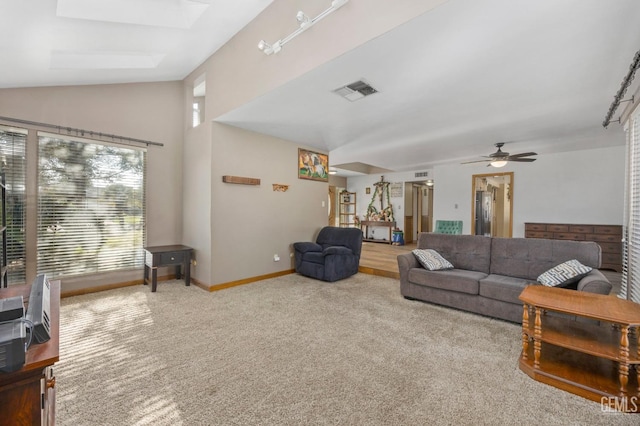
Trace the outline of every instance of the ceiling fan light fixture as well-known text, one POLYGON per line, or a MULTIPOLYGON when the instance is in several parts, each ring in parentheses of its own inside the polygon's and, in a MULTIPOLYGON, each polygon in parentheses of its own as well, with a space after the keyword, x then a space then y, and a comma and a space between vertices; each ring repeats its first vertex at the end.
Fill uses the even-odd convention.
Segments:
POLYGON ((498 168, 504 167, 507 163, 507 161, 505 160, 495 160, 490 163, 491 166, 498 168))

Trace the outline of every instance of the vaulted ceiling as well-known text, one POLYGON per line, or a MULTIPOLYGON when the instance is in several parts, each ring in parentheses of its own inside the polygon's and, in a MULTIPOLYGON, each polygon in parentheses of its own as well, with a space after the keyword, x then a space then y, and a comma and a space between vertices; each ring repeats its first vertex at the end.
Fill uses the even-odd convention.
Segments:
POLYGON ((270 4, 271 0, 17 0, 1 0, 0 5, 0 88, 15 87, 98 84, 182 80, 270 4))
MULTIPOLYGON (((216 120, 328 151, 333 165, 345 164, 345 170, 364 164, 395 171, 418 170, 445 163, 468 161, 495 151, 495 142, 507 142, 503 150, 515 153, 532 150, 541 154, 624 144, 623 130, 617 123, 604 130, 602 122, 640 44, 640 1, 634 0, 450 0, 435 9, 222 116, 216 120), (351 103, 332 91, 358 80, 367 81, 379 92, 351 103)), ((0 88, 181 80, 273 2, 269 0, 3 0, 0 4, 0 88)), ((303 33, 294 43, 305 43, 303 33)), ((636 80, 628 95, 638 87, 636 80)))
MULTIPOLYGON (((442 5, 279 88, 220 117, 220 121, 331 151, 331 164, 362 163, 394 171, 420 170, 439 164, 474 160, 495 151, 494 143, 506 142, 503 150, 512 153, 535 151, 541 154, 624 144, 623 131, 618 123, 603 129, 602 122, 640 44, 640 1, 560 0, 525 1, 517 0, 450 0, 442 5), (332 92, 346 84, 364 79, 379 92, 352 103, 332 92)), ((294 42, 305 43, 301 35, 294 42)))

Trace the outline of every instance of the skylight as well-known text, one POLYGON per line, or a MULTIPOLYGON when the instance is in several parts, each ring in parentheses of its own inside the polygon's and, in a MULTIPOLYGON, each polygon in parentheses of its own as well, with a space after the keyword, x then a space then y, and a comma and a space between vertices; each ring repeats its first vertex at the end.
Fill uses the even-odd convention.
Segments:
POLYGON ((56 15, 60 17, 110 22, 154 26, 187 29, 193 25, 209 6, 209 0, 57 0, 56 15))
POLYGON ((75 51, 53 51, 51 56, 50 69, 149 69, 156 68, 165 55, 163 54, 157 54, 130 52, 115 52, 75 51))

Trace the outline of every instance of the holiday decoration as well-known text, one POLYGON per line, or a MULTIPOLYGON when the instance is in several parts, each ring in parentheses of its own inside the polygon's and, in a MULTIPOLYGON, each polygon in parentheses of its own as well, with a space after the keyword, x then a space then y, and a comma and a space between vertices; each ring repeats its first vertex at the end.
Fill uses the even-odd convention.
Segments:
POLYGON ((370 203, 368 206, 365 220, 372 221, 388 221, 392 222, 394 221, 392 205, 390 201, 389 182, 384 181, 384 176, 381 176, 381 181, 374 184, 375 189, 370 203), (380 205, 380 211, 374 205, 376 198, 379 199, 380 205), (386 195, 386 208, 384 205, 384 198, 386 195))

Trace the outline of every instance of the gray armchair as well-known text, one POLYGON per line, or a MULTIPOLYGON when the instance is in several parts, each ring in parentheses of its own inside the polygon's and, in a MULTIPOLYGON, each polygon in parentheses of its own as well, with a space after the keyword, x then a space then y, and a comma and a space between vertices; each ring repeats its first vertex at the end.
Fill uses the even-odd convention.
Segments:
POLYGON ((295 258, 295 270, 300 274, 325 281, 332 282, 351 276, 358 272, 363 236, 362 231, 357 228, 341 228, 328 226, 321 229, 315 242, 294 242, 295 258))

